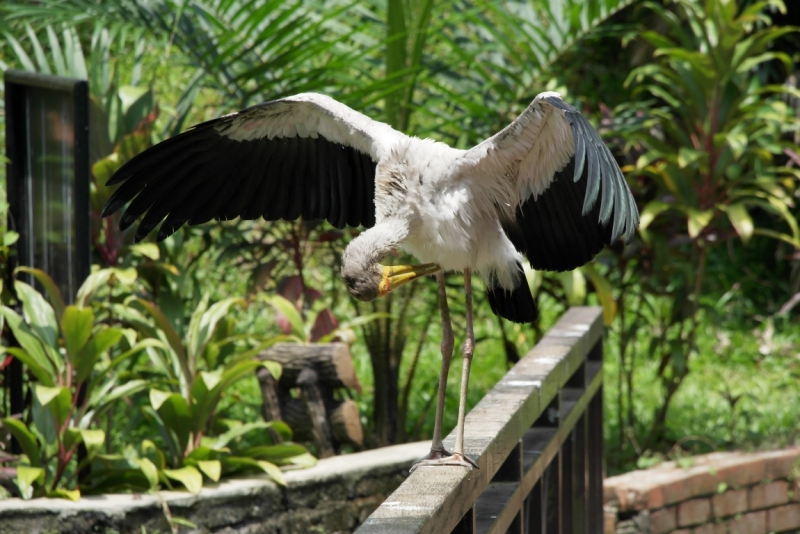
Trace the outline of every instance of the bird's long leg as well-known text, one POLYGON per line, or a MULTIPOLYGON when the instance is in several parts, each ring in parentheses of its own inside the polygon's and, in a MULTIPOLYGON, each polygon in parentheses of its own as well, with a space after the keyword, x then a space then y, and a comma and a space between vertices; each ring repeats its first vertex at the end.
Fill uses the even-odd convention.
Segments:
POLYGON ((439 288, 439 295, 440 311, 442 319, 442 367, 440 372, 436 414, 431 450, 428 455, 414 463, 410 471, 414 471, 418 467, 423 465, 438 466, 446 465, 463 466, 468 468, 477 467, 475 463, 463 454, 463 433, 465 414, 466 395, 470 366, 474 345, 474 338, 472 326, 471 279, 468 268, 464 273, 467 304, 467 335, 464 346, 464 369, 462 373, 461 393, 455 450, 452 454, 445 450, 442 441, 442 423, 445 399, 445 390, 454 344, 454 340, 445 290, 444 275, 440 270, 436 275, 439 288))
POLYGON ((458 420, 456 431, 456 441, 451 459, 459 461, 459 465, 464 465, 468 467, 473 466, 477 468, 477 465, 468 457, 464 453, 463 446, 467 396, 471 363, 474 351, 475 342, 473 328, 471 273, 470 269, 465 269, 464 274, 466 329, 466 337, 462 348, 463 356, 462 377, 461 381, 459 405, 458 420))
POLYGON ((436 412, 431 450, 429 454, 416 462, 412 465, 411 472, 420 465, 436 465, 441 460, 450 456, 449 452, 445 450, 442 440, 442 425, 445 400, 446 385, 454 346, 454 340, 446 294, 444 274, 440 269, 436 274, 440 312, 442 324, 442 340, 441 345, 442 363, 440 371, 437 398, 436 412))

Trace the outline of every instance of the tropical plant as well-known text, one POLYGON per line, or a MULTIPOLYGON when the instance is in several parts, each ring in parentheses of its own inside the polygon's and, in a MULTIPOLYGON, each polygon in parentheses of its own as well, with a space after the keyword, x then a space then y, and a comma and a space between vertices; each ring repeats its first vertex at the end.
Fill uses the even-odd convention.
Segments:
POLYGON ((78 473, 88 466, 101 449, 106 438, 105 432, 95 427, 98 420, 119 400, 146 388, 146 381, 132 377, 123 366, 126 362, 153 344, 153 340, 136 341, 135 332, 101 324, 90 307, 79 305, 65 306, 55 283, 42 271, 21 267, 16 271, 32 274, 47 291, 52 305, 33 287, 21 281, 14 281, 14 288, 22 313, 6 305, 0 306, 0 320, 8 326, 18 346, 2 346, 2 353, 19 359, 37 381, 31 385, 32 406, 27 421, 10 417, 2 419, 2 425, 20 444, 24 455, 16 460, 16 483, 22 498, 46 496, 76 499, 81 495, 77 480, 78 473), (86 456, 79 462, 72 462, 82 444, 86 456))
POLYGON ((246 305, 242 299, 230 298, 211 304, 207 296, 202 297, 187 327, 183 341, 168 319, 154 303, 137 296, 130 296, 122 303, 110 303, 109 312, 118 320, 140 332, 142 336, 158 341, 145 349, 153 373, 148 384, 150 404, 143 409, 155 423, 165 447, 160 449, 151 439, 141 443, 141 455, 150 454, 151 459, 134 454, 130 457, 118 456, 100 457, 105 468, 92 471, 95 491, 144 482, 136 473, 139 461, 149 459, 151 467, 147 477, 147 486, 153 487, 159 482, 169 487, 176 480, 193 493, 202 488, 203 475, 216 482, 221 476, 254 469, 263 471, 277 482, 284 483, 279 465, 312 465, 315 461, 303 446, 291 443, 291 431, 283 422, 245 422, 222 419, 218 413, 219 404, 230 387, 243 377, 252 376, 257 367, 266 367, 276 378, 280 378, 280 367, 277 363, 253 359, 257 353, 283 337, 275 337, 262 341, 253 349, 237 350, 236 343, 250 340, 251 336, 237 335, 233 330, 233 319, 227 316, 232 307, 246 305), (246 433, 271 428, 286 442, 238 448, 235 441, 246 433))
POLYGON ((773 27, 766 12, 770 8, 786 10, 781 0, 758 1, 741 10, 733 0, 711 0, 701 3, 685 0, 674 0, 668 8, 650 1, 644 6, 664 23, 667 31, 642 30, 637 33, 654 48, 654 61, 633 70, 628 79, 640 101, 618 109, 618 127, 638 161, 622 169, 635 179, 645 204, 642 210, 638 251, 618 258, 619 309, 624 310, 617 324, 620 345, 619 448, 630 450, 629 436, 636 435, 643 448, 656 447, 664 437, 664 424, 671 401, 690 371, 690 363, 701 321, 715 316, 703 299, 709 253, 718 245, 737 238, 745 245, 756 236, 765 236, 800 248, 800 231, 792 210, 800 172, 784 165, 785 132, 798 126, 791 110, 779 97, 790 88, 761 84, 753 71, 767 62, 776 62, 791 72, 792 62, 786 54, 769 49, 774 41, 797 30, 790 27, 773 27), (654 358, 661 397, 647 429, 635 422, 643 417, 634 415, 634 378, 637 350, 654 358), (643 329, 649 334, 646 341, 640 336, 643 329))

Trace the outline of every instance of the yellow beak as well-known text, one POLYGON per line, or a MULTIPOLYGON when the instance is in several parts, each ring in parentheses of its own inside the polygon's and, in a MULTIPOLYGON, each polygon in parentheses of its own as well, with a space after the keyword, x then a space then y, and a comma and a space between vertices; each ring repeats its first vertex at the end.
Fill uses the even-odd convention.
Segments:
POLYGON ((439 266, 432 263, 419 265, 407 265, 383 266, 381 281, 379 287, 379 296, 381 297, 393 290, 422 276, 433 274, 440 270, 439 266))

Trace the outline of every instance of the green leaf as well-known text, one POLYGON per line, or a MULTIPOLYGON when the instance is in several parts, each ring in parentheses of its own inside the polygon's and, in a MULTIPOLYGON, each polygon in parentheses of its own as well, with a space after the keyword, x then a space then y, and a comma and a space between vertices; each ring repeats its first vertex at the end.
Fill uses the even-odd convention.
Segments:
POLYGON ((105 328, 93 335, 80 353, 76 367, 76 379, 78 383, 81 383, 89 377, 97 362, 101 355, 117 344, 123 336, 122 329, 113 328, 105 328))
POLYGON ((660 201, 651 201, 641 210, 639 228, 645 231, 655 218, 661 213, 671 208, 670 204, 660 201))
POLYGON ((302 317, 293 304, 285 298, 279 295, 273 295, 268 297, 264 297, 267 302, 275 308, 275 310, 284 315, 289 322, 292 328, 292 334, 304 339, 306 338, 302 317))
POLYGON ((65 387, 49 387, 38 384, 34 384, 34 393, 41 406, 48 408, 54 419, 56 429, 60 429, 71 415, 72 407, 72 394, 69 388, 65 387))
POLYGON ((273 426, 272 422, 256 421, 258 422, 247 423, 234 427, 217 437, 211 446, 214 449, 221 449, 227 446, 230 442, 239 437, 254 430, 261 430, 269 428, 273 426))
POLYGON ((22 302, 25 321, 29 324, 31 328, 44 344, 53 347, 57 347, 58 331, 58 324, 56 321, 54 310, 39 292, 29 285, 19 281, 15 281, 14 284, 17 294, 22 302))
POLYGON ((147 480, 149 484, 150 489, 153 490, 157 489, 158 485, 158 471, 155 465, 147 458, 137 458, 132 460, 134 464, 138 467, 147 480))
POLYGON ((9 418, 4 418, 2 421, 3 427, 16 439, 30 463, 32 467, 40 467, 42 464, 41 452, 35 435, 29 431, 25 423, 17 419, 9 418))
POLYGON ((63 498, 71 501, 76 502, 80 500, 81 494, 79 489, 68 490, 63 488, 59 488, 48 492, 47 495, 48 498, 63 498))
POLYGON ((41 485, 44 481, 45 470, 39 467, 34 467, 20 466, 16 468, 17 474, 15 481, 23 499, 31 499, 33 496, 33 485, 36 483, 41 485))
POLYGON ((3 236, 3 247, 9 247, 18 241, 19 237, 19 233, 12 231, 7 231, 3 236))
POLYGON ((688 224, 688 233, 691 238, 696 238, 711 221, 714 214, 714 209, 704 210, 699 210, 692 208, 687 208, 688 224))
POLYGON ((91 336, 94 319, 94 312, 89 308, 80 308, 71 305, 65 309, 62 318, 61 325, 68 358, 71 363, 74 367, 78 367, 78 354, 84 346, 91 336))
POLYGON ((152 389, 150 391, 150 398, 151 404, 162 420, 166 430, 174 441, 177 448, 176 452, 183 453, 186 449, 192 429, 190 413, 189 407, 185 399, 179 393, 169 393, 152 389))
POLYGON ((202 475, 195 467, 189 466, 185 466, 178 469, 164 469, 163 472, 168 478, 180 482, 190 492, 194 494, 198 494, 202 488, 202 475))
MULTIPOLYGON (((187 338, 189 357, 192 361, 196 361, 203 353, 207 344, 210 341, 219 321, 227 316, 231 307, 236 306, 246 307, 246 302, 240 298, 227 298, 210 306, 208 309, 199 314, 193 314, 188 331, 187 338)), ((203 301, 207 300, 206 296, 203 301)))
POLYGON ((90 461, 100 450, 105 441, 105 433, 103 430, 93 429, 81 429, 80 432, 82 439, 87 451, 87 457, 90 461))
POLYGON ((588 276, 593 285, 599 301, 603 309, 603 318, 606 326, 610 326, 617 314, 617 303, 613 295, 612 287, 609 281, 596 270, 592 263, 582 266, 583 272, 588 276))
POLYGON ((30 273, 42 285, 47 293, 55 313, 56 318, 60 321, 65 308, 64 302, 60 290, 51 277, 42 270, 25 266, 19 266, 14 271, 15 276, 18 272, 30 273))
POLYGON ((222 468, 222 463, 218 460, 207 460, 203 461, 198 461, 198 468, 208 477, 215 482, 218 482, 221 476, 222 468))
POLYGON ((561 283, 569 305, 574 306, 579 306, 585 303, 586 295, 586 281, 580 269, 558 273, 557 277, 561 283))
POLYGON ((137 243, 129 246, 129 250, 133 253, 147 258, 155 261, 159 260, 160 256, 160 251, 157 244, 153 243, 137 243))
POLYGON ((280 468, 273 464, 269 462, 262 460, 257 461, 258 466, 276 482, 281 485, 286 486, 286 481, 280 468))
POLYGON ((754 226, 753 221, 746 208, 743 204, 731 204, 724 208, 731 223, 746 246, 753 234, 754 226))
POLYGON ((281 365, 277 362, 265 360, 260 364, 267 369, 275 380, 280 380, 282 373, 282 369, 281 365))

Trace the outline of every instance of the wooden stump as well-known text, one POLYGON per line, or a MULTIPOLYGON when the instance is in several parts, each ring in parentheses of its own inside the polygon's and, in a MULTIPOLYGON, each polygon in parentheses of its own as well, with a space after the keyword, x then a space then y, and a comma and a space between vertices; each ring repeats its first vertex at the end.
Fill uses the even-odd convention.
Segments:
MULTIPOLYGON (((264 368, 257 372, 262 392, 262 413, 266 421, 283 420, 292 428, 295 441, 313 441, 320 458, 332 456, 336 449, 344 445, 363 446, 363 431, 356 403, 350 399, 339 400, 333 395, 336 388, 353 388, 360 391, 348 345, 341 343, 307 345, 287 344, 276 344, 258 355, 258 359, 279 362, 282 367, 281 379, 277 380, 264 368)), ((275 431, 270 434, 279 441, 275 431)))

